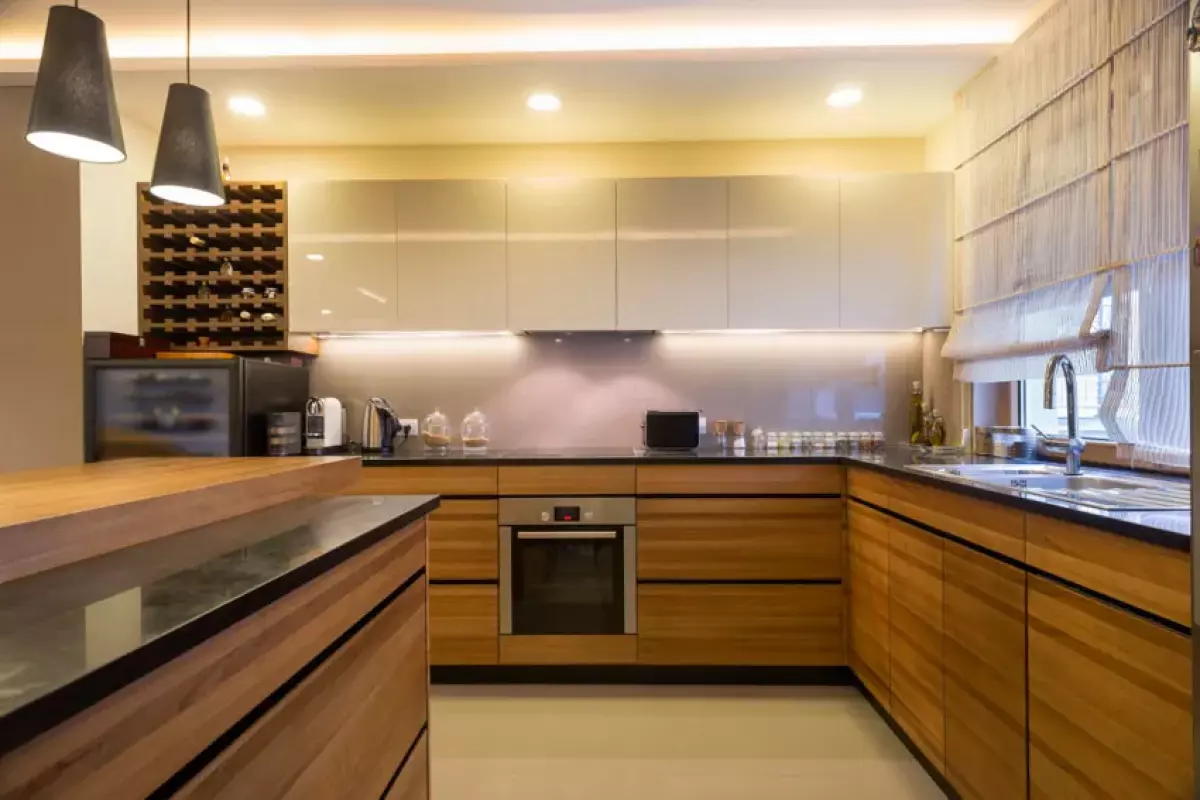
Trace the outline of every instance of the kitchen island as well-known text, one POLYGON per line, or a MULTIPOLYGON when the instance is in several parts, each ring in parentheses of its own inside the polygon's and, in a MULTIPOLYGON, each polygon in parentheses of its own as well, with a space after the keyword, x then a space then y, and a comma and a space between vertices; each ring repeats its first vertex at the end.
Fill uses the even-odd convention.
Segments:
POLYGON ((268 796, 378 798, 426 797, 427 658, 424 518, 439 506, 436 496, 299 498, 0 584, 0 797, 219 797, 268 796))
POLYGON ((931 459, 908 450, 846 456, 736 453, 648 454, 625 450, 369 456, 353 492, 436 491, 446 502, 430 519, 430 627, 434 680, 552 680, 856 682, 935 777, 964 797, 1192 797, 1190 515, 1188 510, 1113 511, 1001 486, 968 483, 923 467, 994 463, 988 458, 931 459), (559 641, 554 648, 505 647, 520 637, 499 633, 505 576, 496 535, 505 503, 539 496, 575 508, 577 498, 632 498, 636 505, 636 634, 631 658, 559 641))

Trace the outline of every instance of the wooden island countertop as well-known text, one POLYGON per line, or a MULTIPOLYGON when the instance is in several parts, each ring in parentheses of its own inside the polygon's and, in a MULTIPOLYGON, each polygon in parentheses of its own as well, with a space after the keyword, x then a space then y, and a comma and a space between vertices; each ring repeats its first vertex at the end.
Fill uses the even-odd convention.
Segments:
POLYGON ((307 496, 335 493, 356 481, 362 463, 358 457, 295 457, 287 458, 147 458, 102 462, 0 475, 0 583, 307 496))

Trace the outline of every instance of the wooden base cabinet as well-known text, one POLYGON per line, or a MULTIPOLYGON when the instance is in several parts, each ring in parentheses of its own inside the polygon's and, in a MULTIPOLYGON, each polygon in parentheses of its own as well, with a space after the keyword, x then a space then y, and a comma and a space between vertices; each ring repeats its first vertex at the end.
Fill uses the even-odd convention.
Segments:
POLYGON ((757 585, 751 584, 711 585, 640 584, 638 588, 638 662, 648 664, 775 666, 832 666, 845 664, 843 645, 842 596, 840 584, 806 585, 757 585))
POLYGON ((499 627, 498 586, 494 584, 432 584, 429 593, 430 641, 430 661, 433 666, 454 665, 486 665, 499 663, 499 627))
POLYGON ((945 776, 965 800, 1008 800, 1025 797, 1027 783, 1025 645, 1026 572, 949 540, 943 543, 944 611, 943 661, 945 673, 945 776))
POLYGON ((874 510, 851 503, 848 509, 848 662, 860 681, 885 709, 890 708, 889 537, 889 518, 874 510))
POLYGON ((1192 691, 1191 640, 1185 635, 1039 577, 1028 577, 1029 716, 1031 797, 1058 800, 1062 798, 1193 798, 1192 691))
POLYGON ((445 500, 428 518, 427 526, 429 541, 428 574, 431 580, 498 580, 498 504, 496 500, 445 500))
POLYGON ((426 656, 426 585, 422 577, 358 632, 173 796, 180 798, 341 798, 379 799, 426 723, 428 675, 426 656))
POLYGON ((891 714, 931 762, 941 771, 945 772, 945 708, 943 662, 943 543, 942 538, 893 519, 889 524, 889 649, 891 714))

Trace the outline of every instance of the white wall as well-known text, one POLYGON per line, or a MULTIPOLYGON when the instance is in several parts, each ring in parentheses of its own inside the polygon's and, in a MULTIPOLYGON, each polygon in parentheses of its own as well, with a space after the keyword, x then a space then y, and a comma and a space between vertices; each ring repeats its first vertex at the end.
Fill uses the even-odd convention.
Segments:
POLYGON ((953 115, 942 122, 927 135, 925 142, 924 169, 928 171, 942 171, 951 172, 958 166, 959 160, 957 139, 953 115))
POLYGON ((154 131, 124 118, 122 125, 128 159, 117 165, 82 164, 80 168, 80 204, 83 301, 82 321, 84 331, 110 331, 131 334, 138 334, 138 227, 136 185, 139 181, 148 181, 152 171, 157 135, 154 131))
POLYGON ((774 174, 838 174, 872 172, 919 172, 925 169, 925 140, 918 138, 719 142, 670 142, 465 146, 228 148, 233 177, 238 180, 291 180, 356 179, 371 180, 551 177, 667 177, 774 174))
POLYGON ((0 416, 6 423, 0 454, 0 472, 79 463, 83 454, 83 395, 81 309, 79 170, 78 163, 41 152, 23 141, 33 89, 26 87, 0 88, 0 220, 0 272, 5 278, 0 294, 0 416))

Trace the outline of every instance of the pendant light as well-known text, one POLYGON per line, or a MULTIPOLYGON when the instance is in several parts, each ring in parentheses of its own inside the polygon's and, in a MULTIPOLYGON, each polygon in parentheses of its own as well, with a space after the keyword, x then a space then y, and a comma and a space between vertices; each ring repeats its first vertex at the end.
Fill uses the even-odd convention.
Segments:
POLYGON ((211 207, 223 205, 226 201, 209 93, 190 83, 190 8, 191 0, 187 0, 186 47, 186 82, 170 84, 149 192, 161 199, 190 206, 211 207))
POLYGON ((116 101, 103 21, 89 12, 79 9, 77 0, 75 6, 57 5, 51 6, 25 139, 39 149, 64 157, 86 162, 117 163, 126 159, 123 137, 116 101))

